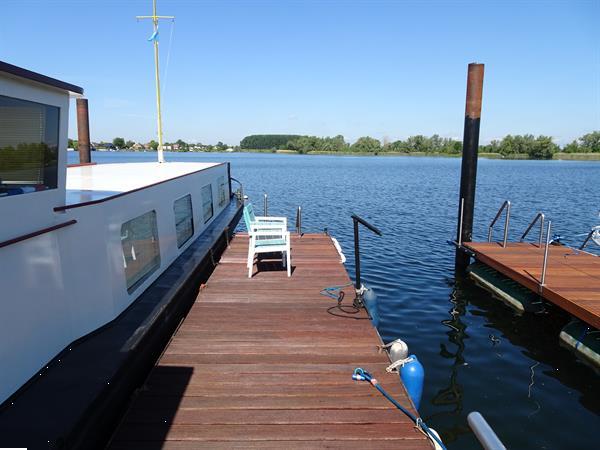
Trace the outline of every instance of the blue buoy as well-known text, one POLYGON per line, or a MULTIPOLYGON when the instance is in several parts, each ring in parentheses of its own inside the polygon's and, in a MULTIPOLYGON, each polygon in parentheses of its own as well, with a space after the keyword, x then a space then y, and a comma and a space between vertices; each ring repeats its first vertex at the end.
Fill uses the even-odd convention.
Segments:
POLYGON ((415 355, 411 355, 408 357, 412 360, 403 365, 400 370, 400 376, 402 381, 406 388, 409 395, 417 410, 419 409, 424 385, 424 368, 415 355))
POLYGON ((377 297, 373 289, 369 288, 368 287, 363 297, 365 305, 372 319, 373 326, 376 328, 378 327, 380 319, 378 311, 377 297))

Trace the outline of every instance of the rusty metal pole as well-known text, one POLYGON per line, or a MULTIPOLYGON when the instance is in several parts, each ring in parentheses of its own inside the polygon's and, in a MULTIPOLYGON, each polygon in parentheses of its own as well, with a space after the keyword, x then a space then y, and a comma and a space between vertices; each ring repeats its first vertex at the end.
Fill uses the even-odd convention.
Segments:
MULTIPOLYGON (((459 221, 462 225, 458 225, 456 242, 468 242, 472 241, 473 218, 475 199, 478 152, 484 71, 484 64, 471 63, 468 67, 465 120, 464 127, 459 206, 459 221), (461 212, 461 204, 464 205, 461 212)), ((455 265, 456 269, 464 272, 470 261, 470 256, 459 247, 456 252, 455 265)))
POLYGON ((91 163, 90 140, 89 123, 88 104, 88 100, 85 98, 76 98, 77 119, 78 139, 78 144, 79 160, 80 164, 91 163))

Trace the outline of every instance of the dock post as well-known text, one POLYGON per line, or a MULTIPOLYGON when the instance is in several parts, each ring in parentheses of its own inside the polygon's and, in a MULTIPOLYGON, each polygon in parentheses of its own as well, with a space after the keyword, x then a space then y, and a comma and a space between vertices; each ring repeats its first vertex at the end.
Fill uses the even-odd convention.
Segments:
POLYGON ((79 160, 80 164, 87 164, 91 162, 90 143, 89 121, 88 106, 88 99, 84 98, 77 98, 76 101, 77 118, 78 140, 78 144, 79 160))
MULTIPOLYGON (((459 203, 459 223, 457 227, 457 237, 456 242, 470 242, 472 238, 473 218, 475 200, 477 165, 482 97, 484 70, 484 64, 472 63, 468 66, 465 118, 464 128, 459 203)), ((470 261, 470 256, 459 247, 456 249, 455 268, 464 272, 470 261)))

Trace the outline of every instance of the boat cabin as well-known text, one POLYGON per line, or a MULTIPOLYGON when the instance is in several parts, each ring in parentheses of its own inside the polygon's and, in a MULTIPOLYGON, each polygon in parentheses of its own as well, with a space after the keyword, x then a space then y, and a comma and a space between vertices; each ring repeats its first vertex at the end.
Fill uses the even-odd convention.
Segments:
POLYGON ((67 134, 70 98, 83 95, 82 88, 5 63, 0 62, 0 248, 0 341, 11 344, 0 346, 1 373, 0 404, 4 402, 72 343, 116 319, 176 260, 229 205, 232 197, 228 163, 152 163, 96 164, 73 167, 67 166, 67 134))

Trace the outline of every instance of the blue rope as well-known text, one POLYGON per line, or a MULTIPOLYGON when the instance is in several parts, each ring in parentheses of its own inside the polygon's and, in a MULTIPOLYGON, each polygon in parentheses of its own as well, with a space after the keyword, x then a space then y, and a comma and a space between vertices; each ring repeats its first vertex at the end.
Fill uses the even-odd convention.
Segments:
POLYGON ((352 282, 347 284, 338 286, 334 286, 323 288, 320 292, 320 294, 327 297, 336 300, 340 299, 339 298, 339 294, 343 288, 347 287, 352 286, 352 282))
POLYGON ((392 397, 376 382, 372 383, 373 378, 369 372, 361 368, 356 368, 351 378, 356 381, 366 381, 373 385, 383 396, 407 416, 419 427, 433 440, 440 445, 443 450, 447 450, 442 441, 437 437, 421 419, 417 417, 399 403, 392 397))

